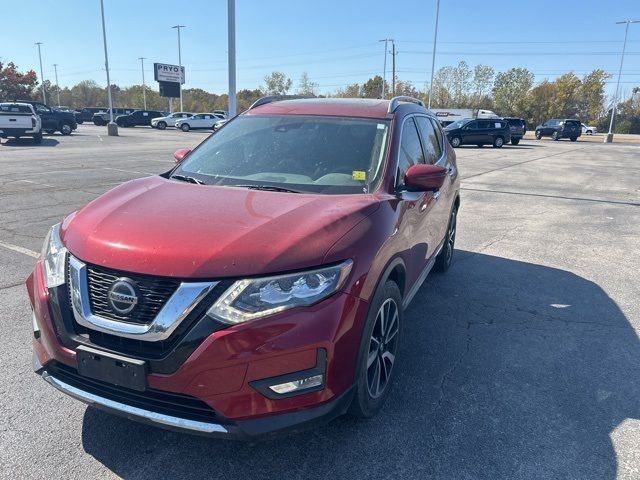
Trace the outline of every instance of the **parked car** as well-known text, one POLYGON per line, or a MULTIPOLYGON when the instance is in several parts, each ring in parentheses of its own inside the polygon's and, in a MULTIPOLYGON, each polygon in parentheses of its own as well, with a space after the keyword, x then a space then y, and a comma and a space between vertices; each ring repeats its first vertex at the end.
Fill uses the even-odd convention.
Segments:
POLYGON ((200 113, 187 118, 181 119, 175 122, 175 127, 180 129, 185 132, 186 132, 192 129, 213 129, 215 122, 216 122, 225 118, 220 116, 213 113, 200 113))
POLYGON ((5 139, 11 137, 18 139, 24 136, 29 136, 33 138, 34 143, 38 144, 42 143, 42 132, 41 119, 36 113, 32 105, 27 103, 6 102, 8 103, 0 103, 0 137, 5 139))
POLYGON ((214 123, 213 130, 216 131, 229 121, 228 119, 221 119, 223 120, 219 120, 214 123))
POLYGON ((511 142, 511 136, 509 126, 507 120, 499 119, 470 119, 457 121, 447 126, 444 130, 449 141, 453 147, 457 147, 467 144, 476 145, 480 147, 484 145, 492 145, 497 148, 501 148, 506 143, 511 142))
POLYGON ((589 126, 588 126, 583 123, 581 123, 581 132, 584 134, 588 135, 592 135, 597 134, 597 127, 589 126))
POLYGON ((89 122, 93 121, 94 114, 98 113, 103 114, 108 112, 108 108, 104 107, 88 107, 80 109, 76 116, 76 120, 78 124, 82 124, 84 122, 89 122))
POLYGON ((526 123, 524 119, 511 117, 505 117, 504 120, 507 121, 510 130, 511 142, 512 145, 518 145, 520 141, 524 136, 526 132, 526 123))
MULTIPOLYGON (((98 112, 93 115, 92 118, 93 123, 98 126, 104 126, 108 124, 110 120, 110 113, 108 108, 105 112, 98 112)), ((113 108, 113 117, 114 121, 118 116, 123 115, 129 115, 135 111, 135 109, 127 108, 113 108)))
POLYGON ((192 117, 195 113, 183 112, 176 112, 171 114, 159 117, 152 119, 151 124, 152 127, 162 130, 166 129, 168 126, 173 127, 175 126, 175 122, 181 119, 192 117))
POLYGON ((28 103, 32 105, 37 115, 39 115, 42 123, 42 130, 49 134, 52 134, 58 131, 63 135, 70 135, 73 131, 77 129, 77 124, 74 113, 68 112, 57 111, 46 105, 40 102, 30 101, 19 101, 22 103, 28 103))
POLYGON ((214 110, 213 113, 225 119, 229 118, 228 117, 228 112, 224 110, 214 110))
POLYGON ((51 229, 26 285, 32 306, 34 369, 51 385, 72 397, 116 414, 164 427, 224 438, 248 438, 323 423, 347 411, 361 417, 373 417, 387 400, 404 349, 422 347, 402 340, 404 311, 431 270, 447 271, 454 253, 460 184, 455 155, 436 120, 419 100, 399 96, 391 100, 341 99, 276 100, 272 97, 262 99, 191 151, 183 148, 174 154, 178 164, 166 174, 133 180, 113 189, 67 217, 51 229))
POLYGON ((582 131, 580 121, 575 119, 550 119, 537 126, 535 132, 535 137, 539 140, 545 136, 550 136, 555 140, 559 140, 563 138, 568 138, 572 141, 576 141, 579 136, 580 138, 582 131))
POLYGON ((124 127, 147 126, 151 126, 152 119, 165 116, 162 112, 149 110, 136 110, 129 114, 120 115, 115 118, 115 121, 118 126, 124 127))

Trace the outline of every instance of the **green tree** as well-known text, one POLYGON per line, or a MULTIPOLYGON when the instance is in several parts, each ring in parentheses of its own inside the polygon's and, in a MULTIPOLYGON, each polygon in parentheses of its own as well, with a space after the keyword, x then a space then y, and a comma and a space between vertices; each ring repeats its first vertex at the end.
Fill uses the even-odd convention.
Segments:
POLYGON ((36 73, 32 69, 25 72, 20 72, 17 66, 12 62, 7 63, 6 66, 0 61, 0 101, 11 101, 19 99, 31 99, 36 95, 35 90, 38 84, 36 73))
POLYGON ((556 93, 556 83, 545 80, 531 89, 527 95, 524 105, 522 115, 524 115, 529 126, 534 127, 552 116, 552 106, 556 93))
POLYGON ((299 95, 311 96, 315 96, 317 92, 319 85, 316 83, 310 80, 307 72, 303 72, 300 77, 299 82, 298 88, 296 92, 299 95))
POLYGON ((382 90, 383 80, 381 76, 377 75, 365 81, 362 87, 361 93, 364 98, 381 98, 382 94, 382 90))
POLYGON ((433 97, 432 102, 432 106, 442 108, 448 108, 453 107, 453 99, 452 95, 453 87, 453 71, 454 67, 450 66, 446 66, 439 69, 434 76, 432 93, 433 97))
POLYGON ((471 106, 477 108, 493 108, 493 102, 491 98, 491 91, 495 74, 493 67, 479 64, 474 67, 472 85, 472 91, 471 106))
POLYGON ((505 72, 501 72, 496 75, 492 91, 493 93, 495 106, 498 114, 505 116, 516 116, 521 115, 521 110, 523 110, 526 97, 533 84, 534 74, 525 68, 512 68, 505 72))
POLYGON ((577 117, 579 109, 579 94, 582 84, 581 80, 571 71, 558 77, 554 82, 556 87, 554 98, 552 103, 551 116, 560 118, 567 117, 577 117))
POLYGON ((362 97, 362 89, 361 85, 357 83, 347 85, 344 89, 338 89, 332 96, 336 97, 345 98, 358 98, 362 97))
POLYGON ((291 79, 286 76, 283 72, 275 71, 264 77, 265 85, 263 89, 267 95, 286 95, 291 88, 293 83, 291 79))
POLYGON ((457 66, 453 67, 451 71, 451 89, 450 91, 454 108, 455 107, 466 107, 469 102, 470 93, 473 74, 468 64, 464 61, 460 61, 457 66))
POLYGON ((578 94, 578 114, 580 119, 587 123, 592 123, 597 121, 604 113, 604 89, 607 79, 611 76, 601 69, 597 69, 584 76, 578 94))

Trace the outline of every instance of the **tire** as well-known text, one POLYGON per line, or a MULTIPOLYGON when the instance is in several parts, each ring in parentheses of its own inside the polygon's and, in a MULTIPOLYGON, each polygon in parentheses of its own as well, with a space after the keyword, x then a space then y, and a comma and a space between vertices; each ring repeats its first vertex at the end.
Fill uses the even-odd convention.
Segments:
POLYGON ((33 140, 35 144, 41 144, 43 140, 43 136, 41 131, 40 133, 38 133, 33 136, 33 140))
POLYGON ((502 147, 504 144, 504 139, 501 137, 497 137, 494 139, 493 146, 495 148, 502 148, 502 147))
POLYGON ((452 261, 455 243, 457 218, 457 207, 454 208, 451 213, 442 249, 436 258, 434 266, 434 271, 442 273, 447 271, 450 268, 452 261))
POLYGON ((512 145, 518 145, 520 141, 520 139, 519 139, 515 138, 517 139, 512 139, 511 142, 512 145))
POLYGON ((535 133, 535 137, 538 141, 539 140, 542 138, 542 133, 540 131, 536 131, 535 133))
POLYGON ((385 403, 397 371, 396 365, 398 354, 398 347, 401 341, 403 313, 401 293, 396 283, 389 280, 377 291, 371 304, 363 330, 356 368, 355 389, 355 394, 348 412, 360 418, 370 418, 376 415, 385 403))
POLYGON ((47 129, 49 130, 45 130, 46 133, 50 135, 54 134, 55 132, 55 130, 47 129))
POLYGON ((584 133, 586 133, 586 135, 593 135, 593 131, 592 130, 588 130, 584 133))
POLYGON ((160 130, 162 130, 166 129, 167 125, 166 122, 162 121, 161 121, 157 123, 157 128, 160 130))
POLYGON ((60 126, 60 128, 59 129, 62 135, 67 136, 71 134, 72 132, 72 128, 70 124, 66 122, 63 122, 60 126))
POLYGON ((462 141, 460 137, 456 136, 452 138, 450 142, 453 147, 455 148, 459 147, 462 143, 462 141))
POLYGON ((554 131, 552 135, 552 139, 555 141, 559 141, 560 140, 560 136, 557 131, 554 131))
POLYGON ((188 132, 190 129, 190 125, 186 123, 185 123, 180 126, 182 127, 180 127, 183 132, 188 132))
POLYGON ((577 141, 577 137, 571 137, 570 140, 571 142, 575 142, 577 141))

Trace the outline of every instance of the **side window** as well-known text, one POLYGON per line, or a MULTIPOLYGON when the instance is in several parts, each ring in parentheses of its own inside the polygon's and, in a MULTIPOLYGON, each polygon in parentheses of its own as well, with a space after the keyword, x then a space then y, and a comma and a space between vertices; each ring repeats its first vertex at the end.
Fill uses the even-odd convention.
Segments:
POLYGON ((421 117, 415 117, 415 119, 422 137, 424 150, 425 163, 432 164, 437 162, 441 155, 441 149, 437 132, 431 122, 427 117, 421 117))
POLYGON ((404 184, 404 175, 408 168, 419 163, 424 163, 424 156, 419 136, 413 119, 410 118, 404 122, 400 144, 398 163, 398 169, 397 184, 399 185, 404 184))
POLYGON ((465 125, 464 129, 469 130, 475 130, 478 128, 477 123, 478 122, 470 122, 466 125, 465 125))
POLYGON ((50 109, 44 105, 42 104, 36 104, 35 107, 36 112, 39 114, 46 114, 50 113, 50 109))

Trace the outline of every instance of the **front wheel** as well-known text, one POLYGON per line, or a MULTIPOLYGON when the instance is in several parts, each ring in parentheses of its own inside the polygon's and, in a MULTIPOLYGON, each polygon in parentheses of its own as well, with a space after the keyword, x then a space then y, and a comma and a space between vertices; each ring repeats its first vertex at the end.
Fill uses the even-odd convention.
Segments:
POLYGON ((520 141, 520 139, 512 139, 511 142, 512 145, 518 145, 520 141))
POLYGON ((182 124, 181 127, 180 127, 183 132, 188 132, 190 129, 190 125, 186 123, 184 124, 182 124))
POLYGON ((349 412, 361 418, 370 418, 376 415, 384 404, 389 393, 396 370, 395 366, 401 334, 402 320, 402 299, 400 291, 396 283, 389 280, 384 285, 376 294, 371 304, 362 335, 356 371, 355 386, 355 396, 350 406, 349 412))
POLYGON ((560 136, 558 132, 556 131, 554 131, 552 135, 552 139, 555 141, 559 141, 560 140, 560 136))
POLYGON ((60 130, 61 134, 67 136, 71 134, 72 132, 72 128, 70 124, 66 123, 62 123, 60 126, 60 130))
POLYGON ((458 137, 456 136, 452 138, 450 144, 455 148, 459 147, 460 146, 462 142, 460 137, 458 137))
POLYGON ((576 142, 577 141, 577 137, 570 137, 570 141, 572 142, 576 142))
POLYGON ((496 148, 501 148, 504 144, 504 139, 501 137, 496 137, 493 143, 493 147, 496 148))
POLYGON ((157 127, 159 130, 163 130, 166 129, 167 125, 166 122, 162 121, 161 121, 159 123, 158 121, 157 127))
POLYGON ((456 233, 457 209, 455 206, 451 214, 446 233, 443 246, 435 261, 434 268, 435 272, 444 272, 448 270, 452 262, 456 233))
POLYGON ((536 131, 535 133, 535 137, 538 141, 539 140, 542 138, 542 135, 540 131, 536 131))

